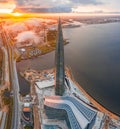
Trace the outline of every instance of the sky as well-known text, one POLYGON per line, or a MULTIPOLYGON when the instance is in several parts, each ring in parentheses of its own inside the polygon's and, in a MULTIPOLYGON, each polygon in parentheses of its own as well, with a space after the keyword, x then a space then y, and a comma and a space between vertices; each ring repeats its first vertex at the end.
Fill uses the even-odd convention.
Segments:
MULTIPOLYGON (((69 12, 120 12, 120 0, 13 0, 16 2, 17 6, 27 8, 60 8, 64 10, 64 9, 68 9, 69 12)), ((5 0, 0 0, 1 1, 7 1, 5 0)))
POLYGON ((101 11, 106 12, 120 12, 120 0, 16 0, 19 6, 29 6, 27 7, 31 6, 35 8, 38 7, 44 8, 57 7, 68 8, 72 10, 70 11, 87 12, 103 12, 101 11))

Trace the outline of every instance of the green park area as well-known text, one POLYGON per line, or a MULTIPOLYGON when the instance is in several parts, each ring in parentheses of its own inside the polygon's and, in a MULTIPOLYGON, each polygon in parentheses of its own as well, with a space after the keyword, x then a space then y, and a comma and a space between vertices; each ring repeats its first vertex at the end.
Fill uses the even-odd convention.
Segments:
POLYGON ((3 54, 1 48, 0 51, 0 84, 1 82, 2 70, 2 66, 3 54))
MULTIPOLYGON (((45 54, 50 52, 54 50, 55 50, 56 46, 57 38, 57 30, 49 30, 47 34, 47 44, 43 45, 42 45, 38 48, 40 49, 42 53, 40 54, 45 54)), ((64 38, 64 44, 67 44, 68 43, 64 38)))
MULTIPOLYGON (((57 30, 49 30, 47 33, 46 37, 47 35, 47 37, 43 44, 42 44, 35 46, 30 46, 26 48, 27 58, 33 58, 33 56, 30 56, 29 52, 30 54, 30 51, 37 49, 40 50, 40 53, 36 54, 36 56, 38 56, 46 54, 54 50, 55 50, 56 46, 57 38, 57 32, 58 34, 57 30)), ((68 44, 69 43, 65 38, 64 41, 64 45, 68 44)), ((18 61, 19 61, 22 59, 19 57, 18 61)))

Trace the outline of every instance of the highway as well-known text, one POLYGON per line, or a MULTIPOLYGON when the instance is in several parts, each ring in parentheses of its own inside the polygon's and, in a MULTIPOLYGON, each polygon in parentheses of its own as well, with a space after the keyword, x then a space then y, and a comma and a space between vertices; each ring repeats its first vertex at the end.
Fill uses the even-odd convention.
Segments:
POLYGON ((2 115, 2 117, 0 125, 0 129, 5 129, 5 125, 7 113, 5 111, 2 115))
POLYGON ((11 54, 10 63, 10 67, 11 81, 12 86, 13 90, 13 96, 14 106, 13 110, 12 125, 12 129, 19 129, 20 116, 19 101, 19 85, 16 72, 16 63, 13 56, 14 56, 13 49, 12 47, 11 49, 11 54))
POLYGON ((5 31, 4 29, 2 33, 2 38, 4 42, 4 46, 5 44, 8 52, 9 72, 10 70, 10 82, 13 92, 13 108, 12 121, 12 125, 11 129, 19 129, 20 123, 20 108, 19 93, 19 85, 17 76, 16 67, 16 61, 14 59, 14 49, 12 45, 11 44, 11 40, 9 36, 5 31))

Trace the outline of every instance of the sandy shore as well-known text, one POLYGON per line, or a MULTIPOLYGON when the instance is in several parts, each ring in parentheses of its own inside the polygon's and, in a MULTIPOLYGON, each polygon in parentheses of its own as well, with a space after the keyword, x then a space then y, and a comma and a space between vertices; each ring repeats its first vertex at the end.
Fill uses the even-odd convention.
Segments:
POLYGON ((66 72, 67 76, 71 78, 71 80, 75 83, 79 90, 83 92, 84 94, 93 105, 100 111, 108 115, 110 118, 118 120, 120 119, 119 116, 118 116, 115 114, 111 112, 104 107, 95 100, 82 88, 75 80, 69 67, 68 69, 66 66, 66 72))

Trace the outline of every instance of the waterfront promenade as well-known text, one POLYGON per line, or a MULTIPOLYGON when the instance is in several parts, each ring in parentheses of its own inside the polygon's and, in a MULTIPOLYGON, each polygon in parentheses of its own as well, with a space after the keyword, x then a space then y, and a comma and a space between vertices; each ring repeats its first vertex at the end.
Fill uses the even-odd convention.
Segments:
POLYGON ((119 116, 118 116, 115 114, 108 110, 99 103, 85 91, 75 80, 72 74, 72 70, 71 69, 66 67, 66 71, 68 71, 66 73, 68 77, 70 77, 73 82, 75 83, 79 90, 83 92, 83 93, 95 107, 100 111, 106 114, 112 119, 120 120, 118 119, 120 119, 119 116))

